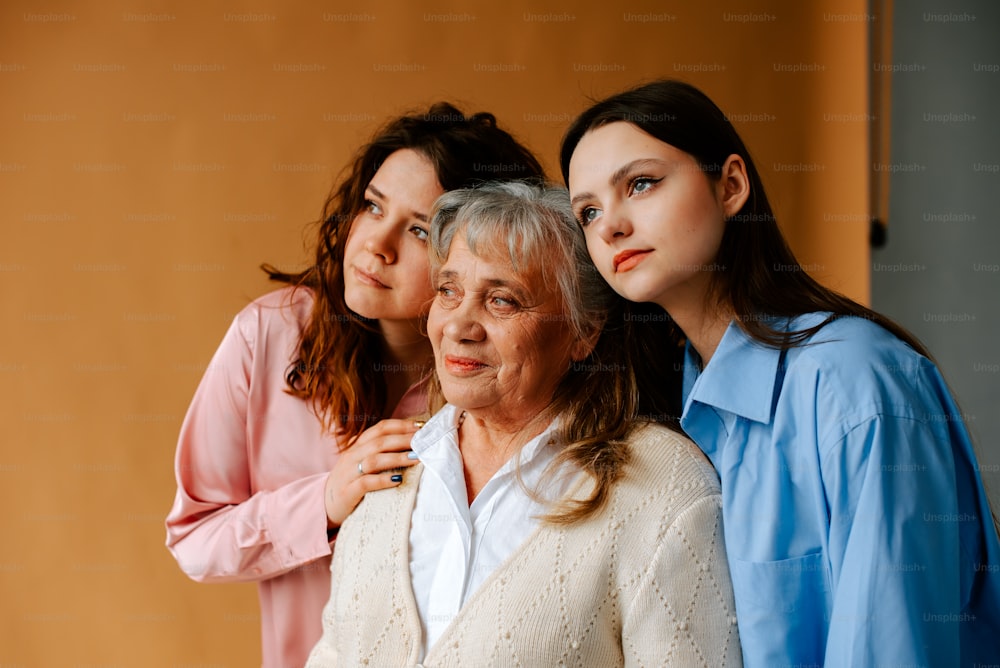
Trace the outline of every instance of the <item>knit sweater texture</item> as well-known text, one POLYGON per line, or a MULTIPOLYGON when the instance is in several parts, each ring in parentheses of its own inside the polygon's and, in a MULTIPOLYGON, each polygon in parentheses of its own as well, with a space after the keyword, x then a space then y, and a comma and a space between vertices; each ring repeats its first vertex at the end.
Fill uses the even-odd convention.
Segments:
MULTIPOLYGON (((742 665, 731 585, 724 549, 720 489, 714 469, 690 440, 659 425, 636 428, 629 440, 631 458, 604 509, 588 519, 563 527, 543 522, 473 594, 421 662, 421 625, 409 578, 409 528, 422 466, 409 469, 401 486, 368 494, 341 528, 332 565, 332 592, 323 614, 323 635, 311 654, 306 667, 432 668, 457 667, 477 668, 517 666, 522 668, 675 666, 716 668, 742 665)), ((567 496, 584 499, 593 486, 590 477, 579 473, 567 496)))

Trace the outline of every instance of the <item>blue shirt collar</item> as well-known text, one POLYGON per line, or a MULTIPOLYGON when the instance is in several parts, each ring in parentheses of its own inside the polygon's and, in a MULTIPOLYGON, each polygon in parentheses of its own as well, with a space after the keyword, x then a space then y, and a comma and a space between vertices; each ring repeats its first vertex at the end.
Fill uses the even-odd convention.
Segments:
POLYGON ((684 415, 688 415, 692 402, 697 402, 762 423, 769 423, 772 418, 776 381, 782 354, 781 350, 765 346, 748 337, 733 320, 729 325, 708 365, 704 370, 700 370, 700 359, 689 342, 686 347, 683 389, 685 401, 684 415))

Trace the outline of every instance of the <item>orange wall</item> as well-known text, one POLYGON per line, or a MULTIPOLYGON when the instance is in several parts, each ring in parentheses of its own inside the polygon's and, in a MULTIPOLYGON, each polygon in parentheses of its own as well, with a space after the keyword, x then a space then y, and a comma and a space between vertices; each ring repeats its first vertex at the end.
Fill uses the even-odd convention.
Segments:
POLYGON ((637 3, 624 12, 608 3, 436 2, 425 8, 377 0, 358 4, 200 1, 6 1, 0 14, 0 293, 4 314, 0 337, 0 536, 0 666, 249 666, 259 661, 256 596, 252 585, 197 585, 184 578, 163 546, 162 521, 173 496, 172 456, 179 424, 202 371, 236 310, 269 288, 257 264, 302 267, 312 232, 305 232, 348 154, 386 117, 440 99, 455 100, 468 111, 489 110, 540 154, 554 177, 560 132, 590 98, 657 76, 682 77, 704 88, 733 116, 760 164, 781 221, 802 261, 823 281, 867 301, 866 23, 862 1, 759 0, 749 13, 741 3, 637 3))

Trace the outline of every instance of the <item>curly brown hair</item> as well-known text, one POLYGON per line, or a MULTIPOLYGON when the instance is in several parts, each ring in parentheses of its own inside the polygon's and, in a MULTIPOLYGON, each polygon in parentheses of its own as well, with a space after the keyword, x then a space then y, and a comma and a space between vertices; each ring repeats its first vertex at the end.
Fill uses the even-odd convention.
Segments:
POLYGON ((315 297, 310 317, 302 332, 297 355, 286 374, 287 392, 311 402, 326 431, 342 433, 348 448, 360 434, 387 414, 387 385, 381 370, 382 338, 372 322, 350 311, 344 299, 343 258, 348 234, 355 217, 364 209, 366 188, 380 166, 393 152, 411 148, 433 163, 439 184, 446 191, 473 186, 489 180, 544 179, 544 171, 532 153, 498 125, 494 116, 484 111, 467 116, 450 103, 438 102, 423 112, 400 116, 388 122, 369 142, 360 148, 324 204, 313 265, 299 273, 285 273, 266 263, 260 266, 272 280, 310 289, 315 297))

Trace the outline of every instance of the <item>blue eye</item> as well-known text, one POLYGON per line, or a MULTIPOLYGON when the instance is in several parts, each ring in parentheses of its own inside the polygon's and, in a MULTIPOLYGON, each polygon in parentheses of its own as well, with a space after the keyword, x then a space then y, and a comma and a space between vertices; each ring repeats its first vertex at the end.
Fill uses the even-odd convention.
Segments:
POLYGON ((594 207, 584 207, 579 214, 578 219, 581 226, 585 227, 591 223, 599 217, 600 210, 594 207))
POLYGON ((461 300, 455 289, 454 289, 448 285, 442 285, 437 288, 437 298, 439 303, 446 308, 452 308, 457 306, 461 300))
POLYGON ((639 194, 648 191, 656 185, 661 179, 657 179, 646 177, 637 177, 632 182, 630 186, 630 190, 632 194, 639 194))
POLYGON ((519 302, 507 295, 495 295, 490 296, 488 300, 488 307, 491 312, 498 315, 511 315, 521 311, 519 302))

